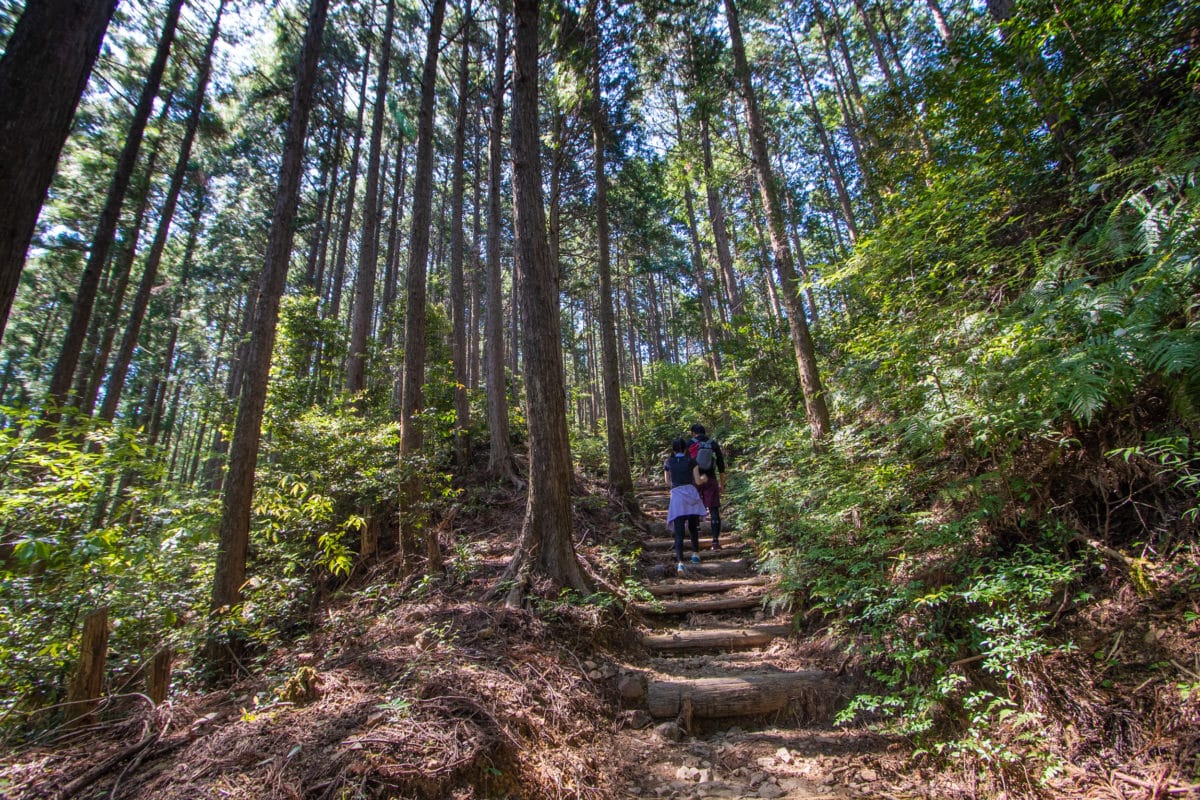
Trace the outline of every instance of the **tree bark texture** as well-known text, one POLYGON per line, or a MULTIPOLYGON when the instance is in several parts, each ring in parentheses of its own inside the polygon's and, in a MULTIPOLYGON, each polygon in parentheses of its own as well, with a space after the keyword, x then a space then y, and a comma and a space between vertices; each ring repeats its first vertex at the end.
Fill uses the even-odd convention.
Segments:
MULTIPOLYGON (((218 552, 211 605, 214 612, 239 603, 245 578, 254 482, 271 356, 281 300, 289 266, 303 168, 306 133, 312 104, 318 59, 321 49, 330 0, 311 0, 302 52, 298 61, 268 242, 247 352, 238 409, 223 492, 218 552)), ((221 662, 221 649, 214 639, 210 644, 210 656, 221 662)))
POLYGON ((596 0, 592 0, 589 7, 592 59, 590 80, 594 178, 597 227, 597 247, 599 282, 598 288, 600 355, 605 413, 609 491, 630 514, 640 514, 634 489, 628 453, 625 447, 624 424, 614 318, 606 171, 605 166, 605 146, 607 119, 603 101, 601 81, 602 63, 602 39, 597 19, 596 0))
POLYGON ((503 578, 513 581, 505 603, 519 606, 537 574, 546 577, 554 584, 586 593, 591 591, 575 553, 572 538, 571 465, 566 414, 560 329, 559 280, 549 250, 542 193, 538 115, 538 58, 539 0, 516 0, 512 128, 515 252, 518 268, 530 460, 529 491, 520 544, 503 578))
POLYGON ((456 466, 462 471, 467 467, 470 453, 468 434, 470 410, 467 388, 466 294, 464 277, 465 221, 463 215, 465 175, 465 143, 468 113, 470 106, 468 94, 469 89, 471 8, 468 0, 464 13, 458 80, 458 99, 453 150, 450 207, 451 236, 449 257, 452 366, 455 384, 454 391, 455 420, 453 449, 456 466))
MULTIPOLYGON (((384 123, 394 21, 395 0, 388 0, 374 101, 368 163, 359 264, 351 322, 351 331, 346 370, 346 391, 353 396, 365 390, 365 372, 367 343, 374 313, 374 294, 377 271, 380 219, 379 185, 383 127, 384 123)), ((358 404, 360 411, 365 407, 360 398, 358 404)))
POLYGON ((495 479, 514 483, 516 477, 509 433, 507 387, 505 361, 504 303, 500 257, 501 213, 500 205, 505 83, 505 69, 507 54, 508 0, 497 0, 498 12, 489 133, 486 260, 487 264, 487 280, 484 354, 489 438, 488 473, 495 479))
POLYGON ((107 653, 108 635, 108 607, 103 607, 92 612, 85 617, 81 639, 79 661, 68 692, 67 718, 74 723, 81 723, 89 720, 95 707, 95 701, 101 696, 107 653))
POLYGON ((51 378, 48 394, 48 422, 55 422, 60 416, 60 409, 65 403, 93 311, 97 292, 114 238, 124 200, 134 172, 146 126, 159 90, 184 0, 171 0, 153 60, 149 68, 94 232, 58 360, 51 378))
POLYGON ((157 281, 158 271, 166 246, 177 204, 189 166, 191 152, 199 124, 211 71, 214 48, 219 35, 225 0, 218 7, 209 35, 196 81, 192 102, 177 160, 166 196, 159 213, 159 225, 143 268, 143 274, 134 298, 127 325, 105 388, 105 396, 99 414, 100 418, 110 422, 115 418, 151 295, 157 281))
MULTIPOLYGON (((406 274, 407 313, 405 321, 404 366, 402 383, 400 461, 402 467, 422 451, 423 433, 419 417, 424 401, 426 317, 426 286, 433 194, 435 89, 440 40, 446 5, 445 0, 433 0, 427 35, 418 123, 408 268, 406 274)), ((439 567, 440 557, 436 534, 424 531, 424 517, 420 512, 422 487, 418 475, 410 469, 407 474, 402 474, 400 544, 406 570, 415 571, 421 535, 425 534, 426 569, 431 571, 439 567)))
POLYGON ((52 180, 61 150, 69 134, 75 110, 84 90, 117 0, 29 0, 9 39, 0 62, 0 336, 2 338, 40 210, 52 180))
POLYGON ((815 442, 820 443, 830 434, 830 418, 824 395, 814 347, 799 292, 799 282, 787 236, 779 190, 767 151, 766 135, 759 110, 743 43, 735 0, 724 0, 735 62, 735 69, 744 97, 752 156, 758 177, 760 193, 766 215, 773 256, 782 287, 783 302, 788 312, 788 319, 809 423, 815 442))

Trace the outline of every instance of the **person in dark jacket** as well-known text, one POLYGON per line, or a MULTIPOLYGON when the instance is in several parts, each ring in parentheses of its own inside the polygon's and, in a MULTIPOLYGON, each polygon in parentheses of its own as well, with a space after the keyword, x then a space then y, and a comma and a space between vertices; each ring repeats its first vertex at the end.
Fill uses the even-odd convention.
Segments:
POLYGON ((697 489, 697 483, 703 483, 706 479, 701 476, 698 465, 687 453, 688 443, 681 437, 672 442, 672 454, 664 463, 664 478, 671 488, 667 525, 674 527, 674 546, 677 563, 677 573, 682 574, 684 570, 683 555, 683 543, 685 522, 690 531, 693 550, 692 563, 699 563, 699 522, 706 510, 697 489))
POLYGON ((708 443, 712 450, 712 465, 707 469, 700 468, 700 472, 707 480, 698 483, 698 490, 709 517, 712 529, 712 546, 714 550, 720 549, 721 518, 720 513, 722 489, 724 490, 726 466, 722 450, 718 442, 709 438, 703 425, 694 422, 690 428, 693 435, 688 447, 688 454, 695 461, 703 443, 708 443))

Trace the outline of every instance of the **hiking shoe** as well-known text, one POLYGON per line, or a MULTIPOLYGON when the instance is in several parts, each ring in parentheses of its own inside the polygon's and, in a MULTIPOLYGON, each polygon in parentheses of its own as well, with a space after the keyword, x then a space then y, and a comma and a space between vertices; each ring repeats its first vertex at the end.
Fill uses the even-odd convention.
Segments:
POLYGON ((715 551, 722 549, 721 546, 717 540, 713 540, 711 549, 715 551))
POLYGON ((685 567, 683 562, 678 562, 676 570, 677 574, 682 575, 685 571, 685 567))
POLYGON ((691 557, 691 563, 696 564, 700 564, 701 560, 698 554, 693 554, 691 557))

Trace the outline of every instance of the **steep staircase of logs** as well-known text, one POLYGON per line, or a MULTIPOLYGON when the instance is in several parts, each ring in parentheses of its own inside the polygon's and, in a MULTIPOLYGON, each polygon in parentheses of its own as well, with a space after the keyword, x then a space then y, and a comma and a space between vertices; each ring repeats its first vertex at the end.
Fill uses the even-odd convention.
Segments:
MULTIPOLYGON (((641 539, 643 582, 654 600, 633 605, 638 615, 642 656, 631 654, 617 682, 627 715, 636 715, 659 742, 677 742, 691 736, 702 747, 706 734, 769 727, 827 727, 844 701, 846 687, 834 671, 816 668, 797 644, 789 612, 774 610, 771 601, 775 580, 756 571, 753 542, 736 530, 722 533, 720 549, 713 550, 707 520, 701 527, 700 564, 689 563, 692 544, 685 538, 685 572, 677 575, 672 536, 665 525, 669 494, 665 489, 650 489, 641 494, 642 509, 657 522, 655 531, 641 539)), ((731 797, 766 796, 752 793, 711 795, 731 797)), ((673 793, 665 796, 694 796, 673 793)))

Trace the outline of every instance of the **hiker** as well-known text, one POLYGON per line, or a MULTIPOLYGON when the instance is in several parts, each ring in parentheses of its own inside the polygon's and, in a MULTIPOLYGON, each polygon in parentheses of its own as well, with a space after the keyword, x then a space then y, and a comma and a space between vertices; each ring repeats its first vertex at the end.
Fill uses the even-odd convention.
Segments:
POLYGON ((691 558, 692 563, 699 563, 699 523, 706 510, 696 486, 707 480, 701 475, 698 465, 688 454, 688 443, 682 438, 676 438, 672 444, 672 454, 664 463, 664 477, 671 488, 667 525, 674 527, 674 545, 678 574, 684 573, 683 550, 684 528, 686 524, 690 532, 693 554, 691 558))
POLYGON ((721 492, 724 488, 726 467, 720 444, 708 437, 703 425, 695 423, 689 427, 693 435, 688 447, 688 454, 697 465, 699 472, 706 480, 697 482, 700 496, 709 516, 712 530, 712 550, 720 549, 719 537, 721 528, 720 505, 721 492))

